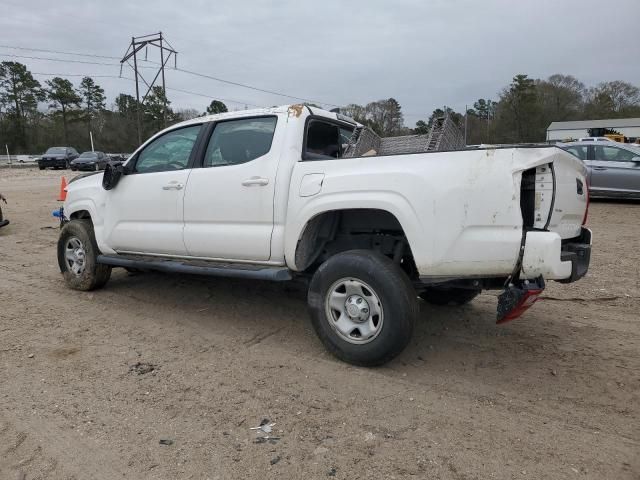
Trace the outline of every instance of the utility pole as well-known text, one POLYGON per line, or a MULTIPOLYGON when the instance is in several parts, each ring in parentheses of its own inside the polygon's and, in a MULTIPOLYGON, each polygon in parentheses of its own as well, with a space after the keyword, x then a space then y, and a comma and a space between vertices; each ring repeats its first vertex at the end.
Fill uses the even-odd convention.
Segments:
POLYGON ((162 89, 163 95, 163 107, 162 120, 163 126, 166 126, 166 112, 167 108, 166 101, 165 67, 172 55, 174 59, 174 68, 177 68, 177 53, 162 34, 162 32, 157 32, 159 33, 136 37, 132 37, 128 48, 120 62, 121 64, 120 75, 122 75, 122 67, 125 63, 133 69, 135 77, 136 89, 136 121, 137 127, 138 143, 142 144, 141 113, 141 107, 148 96, 151 93, 157 79, 161 76, 162 89), (138 64, 137 53, 145 47, 145 53, 150 45, 160 49, 160 63, 157 71, 152 81, 148 82, 140 71, 138 64), (140 80, 146 85, 147 89, 141 101, 140 99, 140 80), (128 61, 133 57, 133 65, 128 61), (168 53, 165 58, 165 52, 168 53))

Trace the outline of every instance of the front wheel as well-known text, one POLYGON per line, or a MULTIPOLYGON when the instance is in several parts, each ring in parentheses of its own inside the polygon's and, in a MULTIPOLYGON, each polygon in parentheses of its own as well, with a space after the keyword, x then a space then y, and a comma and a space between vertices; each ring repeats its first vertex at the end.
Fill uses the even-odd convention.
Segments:
POLYGON ((39 170, 45 170, 45 166, 40 165, 38 166, 39 170))
POLYGON ((480 290, 457 288, 436 288, 432 287, 425 290, 419 294, 421 298, 429 303, 440 306, 445 305, 463 305, 470 302, 480 294, 480 290))
POLYGON ((62 228, 58 242, 57 254, 60 269, 68 286, 73 289, 87 291, 103 287, 109 279, 111 274, 111 267, 96 263, 99 252, 95 239, 92 225, 89 220, 72 220, 62 228))
POLYGON ((308 300, 313 327, 326 348, 339 359, 358 366, 377 366, 388 362, 400 353, 410 341, 418 311, 417 297, 409 279, 399 266, 385 256, 375 252, 364 250, 352 250, 335 255, 322 264, 313 276, 309 289, 308 300))

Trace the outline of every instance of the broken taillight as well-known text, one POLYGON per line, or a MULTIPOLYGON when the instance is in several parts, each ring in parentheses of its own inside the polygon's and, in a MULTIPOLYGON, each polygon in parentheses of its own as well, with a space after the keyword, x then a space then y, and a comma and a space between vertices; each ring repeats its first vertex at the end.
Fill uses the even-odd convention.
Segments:
POLYGON ((544 280, 541 278, 534 281, 523 283, 519 286, 511 285, 498 297, 497 320, 497 324, 506 323, 519 317, 537 301, 540 295, 544 290, 544 280))

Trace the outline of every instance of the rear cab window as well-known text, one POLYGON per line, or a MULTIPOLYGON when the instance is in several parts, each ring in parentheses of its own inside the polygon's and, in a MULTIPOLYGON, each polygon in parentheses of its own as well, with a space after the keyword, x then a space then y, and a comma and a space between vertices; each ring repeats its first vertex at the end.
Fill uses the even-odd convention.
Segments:
POLYGON ((342 158, 344 152, 350 140, 354 130, 354 127, 322 119, 314 118, 308 122, 305 134, 304 150, 303 155, 303 160, 325 160, 342 158))

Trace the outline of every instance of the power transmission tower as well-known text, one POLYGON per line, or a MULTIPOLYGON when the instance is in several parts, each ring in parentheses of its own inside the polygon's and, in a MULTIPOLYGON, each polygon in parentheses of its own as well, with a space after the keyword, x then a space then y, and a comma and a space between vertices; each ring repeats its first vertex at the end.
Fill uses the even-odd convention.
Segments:
POLYGON ((166 126, 166 112, 167 108, 166 101, 165 72, 165 67, 172 55, 174 60, 174 68, 177 68, 177 53, 163 35, 161 31, 159 33, 136 37, 132 37, 131 42, 125 54, 121 60, 120 75, 122 75, 122 67, 125 63, 131 67, 135 73, 136 95, 136 115, 138 143, 142 144, 142 136, 140 114, 141 107, 154 86, 157 79, 161 76, 164 106, 163 111, 163 126, 166 126), (159 48, 160 52, 160 63, 153 79, 149 84, 140 71, 138 65, 138 54, 144 47, 145 51, 145 62, 148 57, 148 46, 159 48), (140 89, 139 80, 141 80, 148 89, 140 102, 140 89), (133 65, 128 61, 133 57, 133 65))

